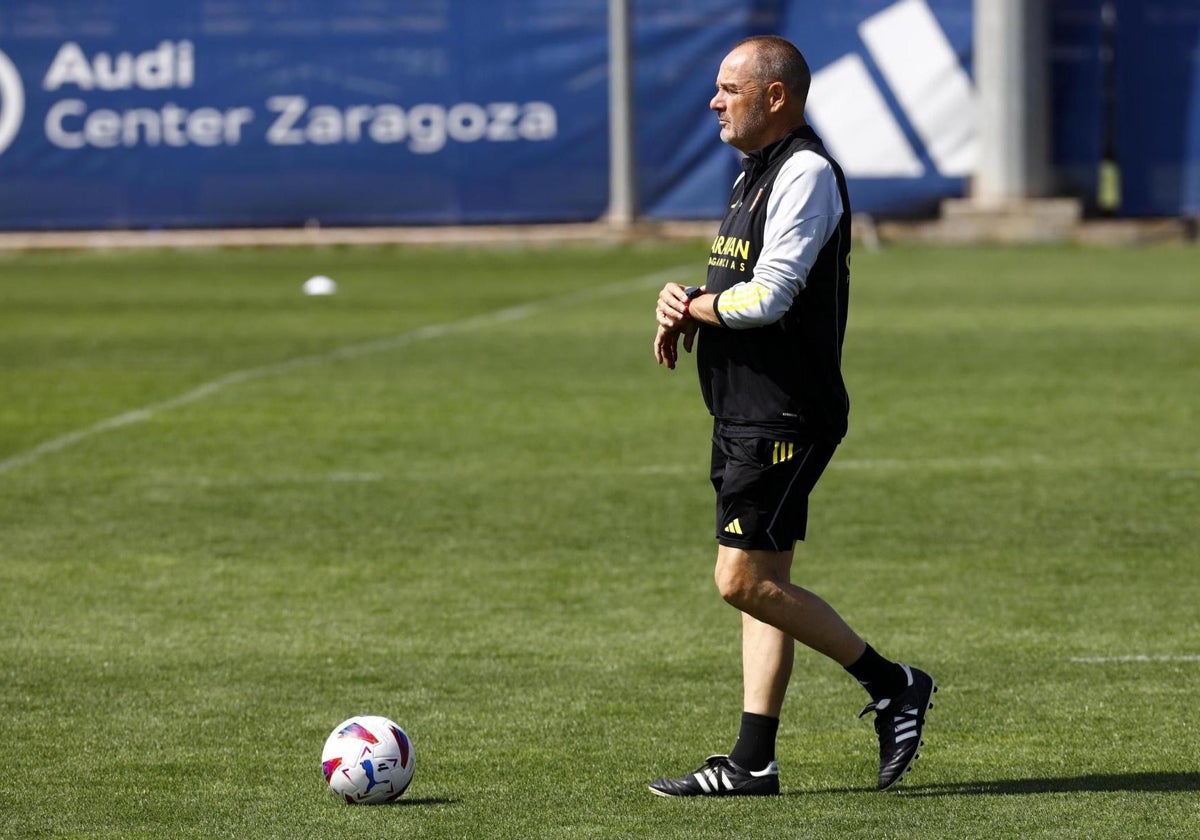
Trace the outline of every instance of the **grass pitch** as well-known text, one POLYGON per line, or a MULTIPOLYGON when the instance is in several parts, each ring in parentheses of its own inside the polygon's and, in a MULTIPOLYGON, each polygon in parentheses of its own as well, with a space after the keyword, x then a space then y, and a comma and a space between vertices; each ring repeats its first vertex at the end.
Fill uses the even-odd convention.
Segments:
POLYGON ((855 838, 1192 838, 1200 835, 1200 589, 1200 287, 1196 249, 895 249, 856 255, 845 365, 853 402, 850 434, 814 495, 809 541, 799 549, 795 578, 829 598, 881 652, 928 668, 941 685, 922 760, 898 794, 873 793, 875 746, 861 691, 837 666, 800 651, 779 742, 784 796, 768 801, 672 801, 650 796, 644 783, 730 748, 740 707, 738 621, 712 588, 711 491, 706 481, 708 427, 689 360, 673 373, 652 363, 652 302, 663 277, 699 279, 706 252, 703 245, 587 250, 338 249, 33 255, 0 257, 0 744, 7 774, 0 791, 2 837, 855 838), (418 765, 413 787, 395 807, 349 808, 323 792, 318 753, 331 727, 357 712, 390 715, 414 737, 418 765), (318 272, 340 281, 336 298, 304 298, 299 285, 318 272))

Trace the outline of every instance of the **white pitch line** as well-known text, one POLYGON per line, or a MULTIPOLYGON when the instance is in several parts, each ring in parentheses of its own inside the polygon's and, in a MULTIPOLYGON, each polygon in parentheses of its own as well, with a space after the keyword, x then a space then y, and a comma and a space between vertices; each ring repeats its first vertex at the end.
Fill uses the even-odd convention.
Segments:
POLYGON ((513 322, 555 309, 568 309, 574 306, 624 294, 655 284, 681 280, 700 271, 692 266, 677 266, 635 279, 518 305, 457 321, 426 326, 385 338, 338 348, 322 353, 298 357, 271 364, 235 371, 212 380, 176 397, 132 410, 71 432, 0 461, 0 474, 6 473, 106 432, 146 421, 164 412, 198 402, 238 384, 292 371, 299 368, 373 355, 425 341, 477 330, 499 323, 513 322))
POLYGON ((1073 663, 1090 664, 1121 663, 1160 663, 1183 662, 1200 662, 1200 655, 1154 655, 1139 654, 1135 655, 1109 656, 1074 657, 1069 660, 1073 663))
MULTIPOLYGON (((1035 454, 1027 456, 1014 458, 993 456, 984 456, 972 458, 928 458, 920 459, 919 464, 929 470, 955 471, 965 469, 992 468, 1000 469, 1023 466, 1037 466, 1047 464, 1049 460, 1044 456, 1035 454)), ((914 462, 910 459, 846 459, 840 460, 836 459, 830 465, 831 469, 870 471, 911 470, 914 462)))

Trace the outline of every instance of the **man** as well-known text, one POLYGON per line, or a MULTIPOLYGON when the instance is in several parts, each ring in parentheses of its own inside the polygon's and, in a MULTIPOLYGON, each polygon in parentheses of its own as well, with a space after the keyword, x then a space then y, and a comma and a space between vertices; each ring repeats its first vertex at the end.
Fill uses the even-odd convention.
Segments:
POLYGON ((720 232, 712 247, 705 288, 667 284, 659 295, 654 353, 659 363, 675 368, 680 337, 689 353, 698 337, 697 360, 703 397, 714 418, 711 479, 717 493, 717 555, 715 578, 721 597, 742 612, 743 712, 738 738, 730 754, 710 757, 701 768, 678 778, 657 779, 649 788, 662 796, 771 795, 780 792, 774 742, 793 661, 794 639, 845 666, 872 696, 861 716, 873 710, 881 754, 877 787, 885 790, 899 781, 915 759, 935 685, 927 673, 886 659, 865 643, 825 601, 790 581, 794 542, 805 537, 808 497, 847 429, 848 399, 840 371, 841 346, 846 324, 850 241, 850 210, 844 175, 803 117, 811 73, 797 48, 782 38, 760 36, 740 41, 721 63, 710 108, 717 113, 721 139, 746 154, 720 232))

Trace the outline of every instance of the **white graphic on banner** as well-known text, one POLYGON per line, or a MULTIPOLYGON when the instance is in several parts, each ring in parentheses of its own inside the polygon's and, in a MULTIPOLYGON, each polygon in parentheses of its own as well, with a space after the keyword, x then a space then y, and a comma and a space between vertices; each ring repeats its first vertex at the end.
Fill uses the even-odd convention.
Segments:
POLYGON ((24 112, 24 90, 20 75, 12 61, 0 50, 0 154, 3 154, 13 141, 22 124, 24 112))
POLYGON ((852 54, 839 59, 813 75, 807 111, 813 122, 820 128, 822 138, 847 175, 853 177, 918 178, 924 175, 924 167, 870 76, 861 57, 852 54))
POLYGON ((941 174, 948 176, 966 176, 974 170, 977 150, 972 84, 933 14, 924 0, 903 0, 865 21, 859 28, 860 35, 941 174))
MULTIPOLYGON (((901 0, 864 21, 857 29, 868 51, 940 176, 963 177, 973 173, 978 155, 974 93, 970 79, 925 0, 901 0)), ((808 107, 811 117, 848 176, 867 178, 914 178, 924 176, 924 168, 859 55, 850 54, 814 73, 808 107)))

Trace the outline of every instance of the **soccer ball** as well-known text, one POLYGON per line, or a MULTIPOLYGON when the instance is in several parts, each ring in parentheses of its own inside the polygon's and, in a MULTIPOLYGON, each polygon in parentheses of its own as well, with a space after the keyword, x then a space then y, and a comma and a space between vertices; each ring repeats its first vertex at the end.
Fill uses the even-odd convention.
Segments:
POLYGON ((415 754, 409 737, 396 723, 382 716, 363 715, 350 718, 337 726, 326 740, 322 754, 323 773, 329 789, 333 794, 351 804, 379 804, 396 800, 408 787, 414 774, 415 754))

